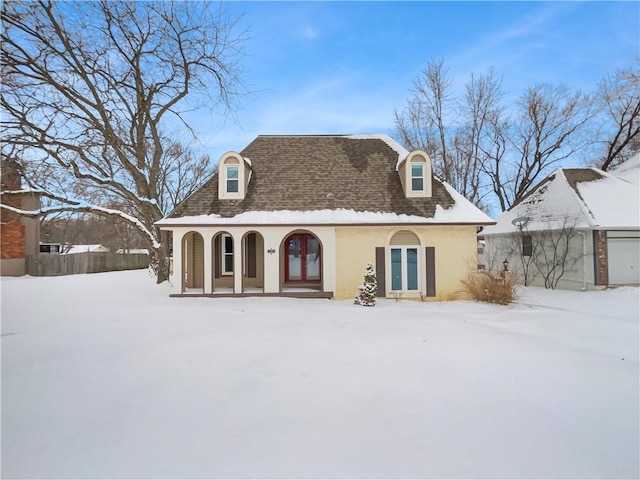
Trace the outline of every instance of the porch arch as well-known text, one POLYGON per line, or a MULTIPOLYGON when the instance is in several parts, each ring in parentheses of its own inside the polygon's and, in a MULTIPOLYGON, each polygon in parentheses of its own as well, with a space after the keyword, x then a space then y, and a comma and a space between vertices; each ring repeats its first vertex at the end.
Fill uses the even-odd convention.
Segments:
POLYGON ((385 284, 388 292, 394 292, 412 296, 418 296, 423 292, 425 283, 424 253, 421 239, 416 232, 408 228, 399 228, 391 232, 387 239, 385 268, 386 272, 385 284))
POLYGON ((187 293, 190 291, 196 293, 204 293, 204 238, 199 232, 191 231, 182 236, 182 270, 181 274, 182 284, 182 293, 187 293))
POLYGON ((242 267, 243 271, 242 280, 242 292, 264 292, 264 258, 265 254, 264 247, 264 236, 259 232, 253 230, 245 233, 242 238, 242 267))
POLYGON ((323 291, 324 287, 324 247, 319 237, 310 230, 302 229, 297 229, 291 231, 284 236, 279 247, 280 257, 280 289, 281 293, 286 288, 297 288, 302 289, 306 288, 323 291))
POLYGON ((234 281, 236 273, 234 270, 235 256, 238 252, 233 235, 227 231, 218 231, 211 239, 212 244, 211 247, 212 255, 211 259, 212 265, 212 293, 234 293, 234 281))

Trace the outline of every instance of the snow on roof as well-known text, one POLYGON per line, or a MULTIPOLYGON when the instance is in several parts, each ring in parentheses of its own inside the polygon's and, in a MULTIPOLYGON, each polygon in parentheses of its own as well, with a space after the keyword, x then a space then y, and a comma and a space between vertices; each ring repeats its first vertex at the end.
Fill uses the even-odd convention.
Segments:
POLYGON ((638 153, 633 156, 610 171, 610 173, 617 177, 627 181, 636 185, 640 185, 640 153, 638 153))
MULTIPOLYGON (((451 208, 445 209, 438 205, 433 219, 419 216, 370 211, 360 212, 349 209, 302 211, 283 210, 277 211, 252 211, 239 214, 233 217, 222 217, 218 214, 166 218, 155 223, 160 226, 199 225, 299 225, 382 224, 413 224, 417 223, 448 224, 464 223, 473 224, 493 223, 493 220, 469 203, 456 202, 451 208)), ((462 197, 450 187, 451 194, 462 197)))
POLYGON ((638 186, 621 179, 613 175, 595 168, 567 169, 559 168, 519 203, 499 216, 496 225, 487 227, 482 231, 483 235, 510 233, 518 231, 518 224, 525 224, 528 231, 535 231, 560 228, 564 225, 576 228, 616 228, 621 229, 640 228, 640 198, 638 186))
POLYGON ((144 254, 148 255, 150 250, 142 248, 124 249, 121 248, 116 251, 117 254, 144 254))
POLYGON ((101 244, 90 244, 88 245, 73 245, 69 248, 63 253, 70 254, 82 253, 93 252, 106 252, 109 250, 101 244))

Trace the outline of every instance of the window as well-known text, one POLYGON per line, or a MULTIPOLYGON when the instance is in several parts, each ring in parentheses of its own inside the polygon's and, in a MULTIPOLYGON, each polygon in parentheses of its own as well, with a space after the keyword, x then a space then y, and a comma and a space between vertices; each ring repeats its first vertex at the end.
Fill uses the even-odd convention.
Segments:
POLYGON ((218 187, 218 198, 221 200, 233 200, 244 199, 246 194, 246 190, 251 177, 251 171, 249 161, 238 154, 234 152, 228 152, 220 159, 219 166, 219 170, 217 175, 218 187))
POLYGON ((233 273, 234 258, 233 255, 233 238, 228 234, 222 234, 222 246, 221 253, 222 275, 232 275, 233 273))
POLYGON ((285 259, 285 282, 317 282, 321 280, 321 246, 319 240, 311 234, 300 234, 294 234, 288 237, 285 242, 285 247, 287 250, 287 256, 285 259))
POLYGON ((397 170, 400 176, 402 187, 407 198, 429 198, 432 194, 432 174, 431 161, 428 155, 419 149, 412 152, 398 165, 397 170))
POLYGON ((423 164, 419 163, 411 163, 411 189, 414 191, 424 191, 424 171, 423 164))
POLYGON ((227 193, 237 193, 239 190, 239 167, 236 165, 227 165, 226 168, 226 189, 227 193))
POLYGON ((419 247, 393 247, 390 249, 391 273, 391 291, 417 291, 419 288, 419 267, 419 247))
POLYGON ((522 240, 522 255, 527 257, 531 257, 532 255, 532 236, 530 235, 523 235, 522 240))

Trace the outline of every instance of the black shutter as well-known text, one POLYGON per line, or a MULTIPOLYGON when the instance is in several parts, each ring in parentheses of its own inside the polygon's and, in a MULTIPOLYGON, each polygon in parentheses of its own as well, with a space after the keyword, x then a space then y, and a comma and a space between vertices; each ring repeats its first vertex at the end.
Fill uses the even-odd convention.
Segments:
POLYGON ((426 247, 426 280, 427 284, 426 287, 426 291, 427 297, 436 297, 436 289, 435 266, 435 247, 426 247))
POLYGON ((246 246, 247 248, 247 276, 250 278, 256 278, 257 274, 256 243, 256 233, 249 233, 247 236, 246 246))
POLYGON ((221 259, 220 244, 220 239, 221 235, 219 234, 215 237, 214 244, 214 254, 213 258, 214 264, 214 270, 215 278, 220 278, 221 274, 221 267, 220 263, 221 259))
POLYGON ((385 274, 385 247, 376 247, 375 260, 375 270, 377 282, 377 297, 386 297, 385 274))

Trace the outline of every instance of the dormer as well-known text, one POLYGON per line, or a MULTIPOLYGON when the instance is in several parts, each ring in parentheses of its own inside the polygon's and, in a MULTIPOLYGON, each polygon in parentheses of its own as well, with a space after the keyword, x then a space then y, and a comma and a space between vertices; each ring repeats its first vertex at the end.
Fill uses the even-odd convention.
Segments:
POLYGON ((430 158, 424 151, 418 150, 413 150, 398 166, 398 172, 406 198, 427 198, 432 196, 432 171, 430 158))
POLYGON ((218 195, 219 199, 224 200, 244 199, 250 178, 251 174, 250 162, 239 154, 235 152, 227 152, 221 157, 218 167, 218 195))

